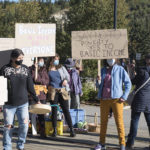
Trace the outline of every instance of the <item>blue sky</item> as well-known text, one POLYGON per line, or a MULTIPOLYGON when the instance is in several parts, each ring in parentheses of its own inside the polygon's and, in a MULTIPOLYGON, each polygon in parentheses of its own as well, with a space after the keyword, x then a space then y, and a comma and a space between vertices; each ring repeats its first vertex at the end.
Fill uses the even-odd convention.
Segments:
MULTIPOLYGON (((10 1, 15 1, 16 2, 20 0, 8 0, 8 1, 12 2, 10 1)), ((51 3, 55 2, 55 0, 50 0, 53 2, 51 3)), ((6 1, 4 0, 0 0, 2 2, 6 1)))

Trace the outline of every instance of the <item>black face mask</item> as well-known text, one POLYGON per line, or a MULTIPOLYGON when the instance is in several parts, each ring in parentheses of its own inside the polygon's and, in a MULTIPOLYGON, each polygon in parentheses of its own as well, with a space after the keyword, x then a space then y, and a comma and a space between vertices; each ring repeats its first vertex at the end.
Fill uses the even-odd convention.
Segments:
POLYGON ((15 63, 18 65, 21 65, 23 61, 24 60, 22 60, 17 61, 16 59, 15 63))

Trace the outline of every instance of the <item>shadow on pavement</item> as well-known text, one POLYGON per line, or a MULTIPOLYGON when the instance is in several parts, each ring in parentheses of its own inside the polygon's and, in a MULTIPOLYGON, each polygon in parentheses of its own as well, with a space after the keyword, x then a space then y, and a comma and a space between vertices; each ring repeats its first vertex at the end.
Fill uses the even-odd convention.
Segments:
MULTIPOLYGON (((137 142, 138 141, 149 142, 150 140, 150 138, 138 137, 136 137, 137 142)), ((85 134, 93 136, 99 136, 99 134, 98 133, 94 133, 90 132, 85 134)), ((118 140, 118 135, 107 134, 106 137, 108 137, 117 138, 118 140)), ((126 138, 127 138, 127 137, 126 136, 126 138)))

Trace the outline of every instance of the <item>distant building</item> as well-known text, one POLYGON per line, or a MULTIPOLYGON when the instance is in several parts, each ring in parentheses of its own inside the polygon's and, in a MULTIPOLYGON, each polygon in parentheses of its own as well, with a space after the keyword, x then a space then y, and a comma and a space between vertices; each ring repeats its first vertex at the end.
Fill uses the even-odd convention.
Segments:
POLYGON ((67 12, 70 10, 68 9, 64 9, 60 11, 51 15, 52 18, 56 18, 55 19, 62 29, 64 29, 64 24, 67 19, 68 21, 67 12))

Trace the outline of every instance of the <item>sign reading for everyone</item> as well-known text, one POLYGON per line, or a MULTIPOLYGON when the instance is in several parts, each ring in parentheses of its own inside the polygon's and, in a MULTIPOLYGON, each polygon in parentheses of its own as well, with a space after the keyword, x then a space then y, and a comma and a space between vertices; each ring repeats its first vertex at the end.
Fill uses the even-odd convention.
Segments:
POLYGON ((73 31, 72 34, 72 57, 76 59, 100 59, 119 58, 128 58, 128 45, 127 30, 125 29, 121 29, 113 30, 115 29, 111 29, 107 30, 103 30, 85 31, 73 31))
POLYGON ((18 48, 22 49, 26 57, 30 57, 53 56, 55 55, 55 47, 56 25, 54 24, 16 24, 16 29, 15 33, 16 41, 15 47, 18 48))

